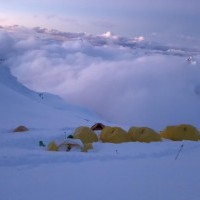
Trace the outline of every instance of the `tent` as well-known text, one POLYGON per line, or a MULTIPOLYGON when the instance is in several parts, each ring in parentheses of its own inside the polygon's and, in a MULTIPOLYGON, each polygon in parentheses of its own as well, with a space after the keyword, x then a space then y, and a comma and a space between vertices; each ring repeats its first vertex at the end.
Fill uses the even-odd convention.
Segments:
POLYGON ((150 128, 146 127, 131 127, 128 132, 128 133, 130 136, 132 141, 145 142, 153 142, 162 141, 161 137, 160 136, 157 132, 150 128))
POLYGON ((93 144, 91 143, 85 143, 83 148, 82 151, 85 152, 89 152, 87 151, 93 149, 93 144))
POLYGON ((99 130, 103 130, 101 129, 106 128, 104 127, 106 126, 101 123, 97 123, 95 124, 90 128, 94 131, 99 130))
POLYGON ((73 135, 75 139, 79 139, 84 143, 89 143, 96 142, 98 141, 98 137, 97 136, 93 130, 91 130, 91 128, 85 126, 81 126, 81 127, 76 128, 74 133, 73 135))
POLYGON ((92 143, 85 143, 84 145, 80 139, 75 139, 67 138, 65 141, 59 144, 58 144, 54 141, 52 141, 48 144, 47 149, 49 151, 79 151, 86 152, 91 149, 93 149, 93 147, 92 143))
POLYGON ((121 128, 119 127, 112 127, 106 126, 108 127, 105 127, 102 131, 100 135, 100 140, 101 138, 102 142, 116 143, 120 143, 127 142, 131 141, 129 136, 127 132, 121 128))
POLYGON ((55 141, 52 141, 48 144, 47 149, 49 151, 58 151, 58 146, 55 141))
POLYGON ((30 130, 25 126, 22 125, 17 127, 14 129, 14 132, 25 132, 30 130))
POLYGON ((73 149, 78 149, 80 151, 81 149, 81 152, 84 146, 81 140, 80 139, 76 139, 68 138, 66 140, 59 145, 58 146, 58 151, 71 151, 73 149))
POLYGON ((172 126, 167 126, 160 134, 162 138, 164 138, 176 141, 187 140, 198 141, 200 138, 199 132, 194 126, 186 124, 180 124, 182 125, 172 126))

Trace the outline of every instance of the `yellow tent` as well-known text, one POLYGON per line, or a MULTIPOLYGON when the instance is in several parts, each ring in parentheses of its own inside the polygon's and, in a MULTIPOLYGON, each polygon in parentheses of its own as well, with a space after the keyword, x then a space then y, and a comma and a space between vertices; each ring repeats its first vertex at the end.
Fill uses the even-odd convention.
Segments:
POLYGON ((58 146, 58 151, 71 151, 73 148, 73 150, 76 149, 80 151, 82 151, 84 146, 84 145, 80 139, 68 138, 60 144, 58 146))
POLYGON ((101 138, 102 142, 117 143, 127 142, 131 141, 129 136, 127 132, 121 128, 119 127, 112 127, 106 126, 108 127, 105 127, 102 131, 100 135, 100 140, 101 138))
POLYGON ((187 140, 198 141, 200 138, 199 132, 198 131, 194 126, 186 124, 180 124, 182 125, 172 126, 167 126, 160 134, 162 138, 164 138, 176 141, 187 140))
POLYGON ((130 136, 132 141, 145 142, 153 142, 162 141, 162 140, 159 134, 152 129, 147 127, 131 127, 128 132, 128 133, 130 136))
POLYGON ((82 151, 85 152, 89 152, 87 151, 93 149, 93 144, 91 143, 85 143, 83 148, 82 151))
POLYGON ((76 129, 73 135, 75 139, 79 139, 84 143, 89 143, 96 142, 98 141, 98 137, 97 136, 93 130, 91 130, 91 128, 84 126, 83 126, 76 128, 76 129))
POLYGON ((53 141, 49 143, 47 147, 47 150, 50 151, 58 151, 58 145, 54 142, 56 141, 53 141))

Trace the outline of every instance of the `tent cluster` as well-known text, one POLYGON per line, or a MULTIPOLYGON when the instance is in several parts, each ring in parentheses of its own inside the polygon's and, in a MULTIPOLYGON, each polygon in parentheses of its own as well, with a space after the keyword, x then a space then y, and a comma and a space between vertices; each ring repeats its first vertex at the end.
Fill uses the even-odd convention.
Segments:
MULTIPOLYGON (((154 142, 158 142, 166 139, 174 141, 178 141, 187 140, 196 141, 200 140, 200 133, 197 128, 193 126, 188 124, 184 124, 173 126, 168 126, 163 130, 159 133, 152 129, 147 127, 130 127, 128 131, 126 131, 120 127, 116 127, 106 126, 100 123, 96 123, 91 127, 83 126, 76 128, 72 135, 69 135, 67 139, 58 144, 54 141, 51 141, 46 148, 50 151, 70 151, 74 149, 78 149, 78 151, 86 152, 91 149, 93 149, 93 143, 100 141, 104 143, 112 143, 135 142, 147 142, 145 143, 154 142)), ((19 126, 12 131, 17 132, 24 132, 30 130, 24 126, 19 126)), ((39 146, 44 146, 43 144, 39 146)))
POLYGON ((105 127, 102 131, 100 135, 100 138, 102 142, 118 143, 127 142, 147 142, 145 143, 154 142, 158 142, 164 140, 162 139, 166 139, 174 141, 178 141, 187 140, 196 141, 200 140, 200 133, 197 129, 197 128, 191 125, 187 124, 180 124, 182 125, 171 126, 167 126, 164 130, 159 133, 152 129, 147 127, 130 127, 130 128, 126 133, 126 131, 119 127, 105 127))
POLYGON ((127 131, 126 131, 120 127, 103 126, 105 125, 98 123, 90 127, 82 126, 75 129, 75 130, 70 141, 66 141, 60 144, 61 145, 56 145, 55 142, 50 143, 48 147, 49 150, 58 151, 62 149, 70 152, 71 148, 78 147, 81 151, 86 152, 93 147, 92 143, 95 142, 100 141, 104 143, 113 143, 134 142, 147 142, 145 143, 154 142, 159 142, 163 140, 163 139, 167 139, 175 141, 188 140, 196 141, 200 140, 200 134, 198 130, 193 126, 186 124, 179 125, 175 126, 169 126, 159 133, 152 129, 147 127, 132 127, 127 131), (102 132, 97 132, 100 130, 102 132))
POLYGON ((147 127, 131 127, 128 131, 128 132, 123 129, 119 127, 105 127, 102 131, 100 135, 100 138, 102 142, 116 143, 129 142, 153 142, 162 141, 161 136, 155 131, 154 130, 147 127))

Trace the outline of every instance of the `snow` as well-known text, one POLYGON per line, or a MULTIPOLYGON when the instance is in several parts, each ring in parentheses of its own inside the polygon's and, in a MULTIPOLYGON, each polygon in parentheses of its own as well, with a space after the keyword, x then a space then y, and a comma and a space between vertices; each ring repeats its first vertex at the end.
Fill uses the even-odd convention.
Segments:
POLYGON ((22 85, 11 75, 8 69, 4 66, 0 66, 0 82, 1 100, 0 109, 1 113, 4 113, 4 117, 0 117, 0 124, 4 124, 4 128, 12 127, 14 128, 19 125, 24 124, 29 127, 46 128, 60 128, 71 125, 73 127, 78 124, 85 124, 86 120, 90 124, 91 124, 101 119, 100 118, 86 109, 76 106, 68 104, 63 100, 57 96, 46 93, 42 93, 42 98, 40 93, 33 92, 22 85), (59 115, 59 120, 57 119, 59 115))
MULTIPOLYGON (((186 141, 176 142, 165 140, 161 142, 146 143, 132 142, 119 144, 101 143, 100 141, 93 144, 93 149, 85 153, 77 151, 67 152, 63 151, 59 152, 48 152, 45 147, 39 147, 39 141, 43 141, 46 144, 53 140, 58 141, 65 141, 66 134, 70 135, 76 127, 83 125, 90 126, 97 122, 101 122, 107 125, 113 125, 102 119, 90 111, 81 107, 67 103, 57 96, 47 93, 39 93, 30 90, 17 81, 17 79, 10 74, 5 61, 0 63, 0 172, 0 195, 2 200, 37 200, 44 199, 53 200, 57 199, 62 200, 73 200, 84 199, 91 200, 128 200, 132 199, 137 200, 175 200, 179 199, 184 200, 199 200, 200 193, 199 189, 200 177, 199 173, 200 153, 200 146, 199 142, 186 141), (13 130, 17 125, 24 125, 28 127, 29 131, 21 133, 14 133, 13 130), (177 159, 175 159, 181 147, 182 144, 184 146, 177 159)), ((124 126, 125 129, 129 128, 124 126)))
POLYGON ((199 142, 188 142, 184 141, 184 147, 177 160, 175 158, 182 142, 173 142, 169 141, 146 144, 140 143, 109 144, 95 143, 93 150, 87 153, 77 152, 49 152, 37 146, 37 140, 54 138, 53 135, 46 131, 31 131, 28 133, 21 133, 17 135, 13 133, 7 133, 1 134, 0 165, 0 172, 1 198, 10 200, 14 199, 19 200, 28 199, 32 200, 37 199, 76 199, 94 199, 98 200, 103 199, 109 200, 112 199, 119 200, 123 199, 128 200, 133 198, 138 200, 155 199, 173 199, 171 200, 181 199, 185 200, 192 199, 196 200, 199 199, 199 185, 200 177, 198 172, 200 159, 199 157, 200 147, 199 142))

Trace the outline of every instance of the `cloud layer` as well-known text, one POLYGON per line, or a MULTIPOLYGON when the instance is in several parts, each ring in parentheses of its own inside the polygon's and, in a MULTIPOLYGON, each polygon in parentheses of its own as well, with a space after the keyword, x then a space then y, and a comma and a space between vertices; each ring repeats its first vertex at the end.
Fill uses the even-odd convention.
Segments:
POLYGON ((141 37, 135 38, 126 38, 114 36, 110 33, 97 36, 78 33, 65 33, 38 28, 33 29, 28 29, 20 27, 9 27, 0 29, 0 42, 1 44, 0 57, 5 59, 13 74, 23 83, 33 90, 42 91, 46 91, 60 95, 67 101, 87 107, 96 112, 108 120, 123 124, 138 126, 149 126, 158 130, 168 125, 180 123, 189 123, 199 126, 200 110, 200 79, 199 50, 190 48, 162 45, 155 42, 150 42, 141 37), (187 60, 188 56, 192 56, 190 61, 187 60))

